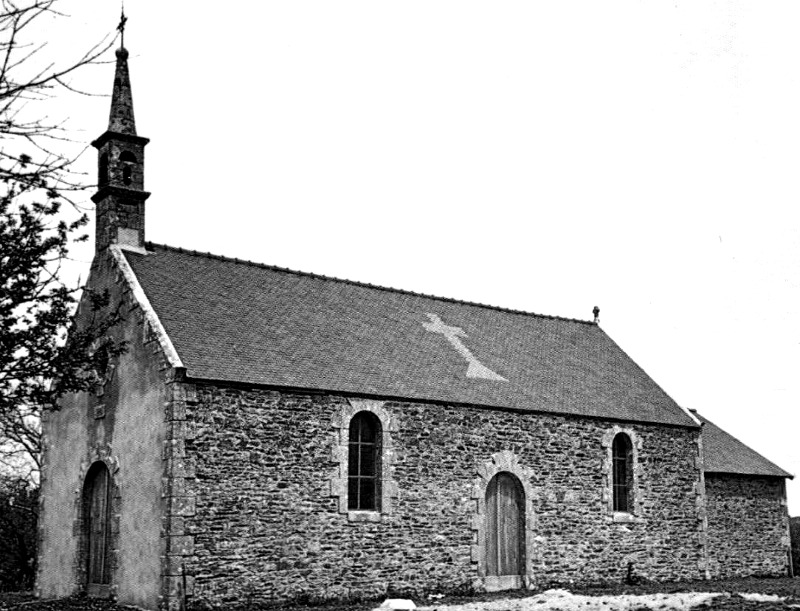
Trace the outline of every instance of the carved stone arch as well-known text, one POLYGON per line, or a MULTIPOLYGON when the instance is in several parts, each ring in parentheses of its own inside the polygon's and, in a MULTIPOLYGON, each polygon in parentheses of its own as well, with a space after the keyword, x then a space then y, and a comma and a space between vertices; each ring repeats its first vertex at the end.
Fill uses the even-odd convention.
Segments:
POLYGON ((610 519, 615 522, 635 522, 641 520, 642 510, 642 498, 640 487, 642 471, 639 456, 642 446, 642 439, 633 428, 615 425, 607 430, 604 434, 601 441, 603 449, 602 469, 603 475, 603 501, 610 519), (632 461, 632 512, 614 512, 613 489, 613 443, 616 436, 621 433, 627 435, 631 443, 632 461))
POLYGON ((332 455, 331 459, 335 466, 331 479, 331 496, 338 498, 338 512, 347 515, 349 521, 381 521, 383 515, 391 515, 393 508, 393 502, 397 495, 397 488, 394 478, 394 464, 395 452, 393 437, 398 429, 396 416, 387 410, 383 401, 351 398, 347 400, 333 416, 332 425, 334 432, 332 455), (378 418, 381 426, 381 462, 380 511, 348 511, 348 461, 349 429, 352 418, 360 412, 370 412, 378 418))
POLYGON ((91 595, 106 598, 116 599, 117 591, 115 576, 118 565, 121 497, 118 472, 120 468, 118 457, 112 454, 110 445, 94 447, 81 463, 79 481, 76 488, 74 533, 78 536, 78 546, 75 569, 78 585, 82 591, 86 591, 91 595), (97 471, 97 465, 103 465, 108 475, 107 540, 106 546, 108 555, 106 566, 108 573, 105 586, 99 588, 95 586, 88 591, 89 572, 88 568, 90 538, 88 530, 89 524, 86 518, 87 512, 87 478, 93 470, 97 471))
POLYGON ((474 585, 488 591, 513 587, 531 588, 534 584, 533 568, 535 520, 533 505, 534 491, 531 485, 533 471, 519 463, 517 456, 508 449, 492 455, 489 461, 478 464, 473 486, 472 495, 476 508, 472 523, 473 536, 472 563, 477 566, 478 582, 474 585), (524 555, 523 572, 520 585, 508 584, 487 575, 486 555, 487 551, 487 518, 486 495, 488 488, 494 477, 502 473, 507 473, 514 476, 521 486, 524 497, 524 555))

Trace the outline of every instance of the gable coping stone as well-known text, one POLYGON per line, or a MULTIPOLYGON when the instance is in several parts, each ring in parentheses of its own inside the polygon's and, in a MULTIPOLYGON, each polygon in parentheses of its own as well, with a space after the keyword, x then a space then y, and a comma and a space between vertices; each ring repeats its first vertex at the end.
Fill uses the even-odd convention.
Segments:
POLYGON ((118 269, 132 293, 133 299, 140 307, 146 321, 145 330, 149 329, 154 333, 163 352, 170 366, 176 368, 183 368, 183 364, 171 340, 133 271, 119 246, 111 245, 108 249, 118 269))

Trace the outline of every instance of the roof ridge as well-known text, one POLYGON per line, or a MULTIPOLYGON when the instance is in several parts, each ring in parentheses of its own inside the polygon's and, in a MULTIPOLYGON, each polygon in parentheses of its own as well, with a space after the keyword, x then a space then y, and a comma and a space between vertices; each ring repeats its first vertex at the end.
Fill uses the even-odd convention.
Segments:
POLYGON ((543 314, 453 298, 445 297, 358 281, 291 269, 273 265, 200 251, 151 242, 147 241, 145 245, 145 249, 153 249, 157 248, 229 262, 319 279, 390 292, 400 294, 427 298, 450 303, 473 306, 508 313, 593 326, 599 326, 593 321, 543 314))

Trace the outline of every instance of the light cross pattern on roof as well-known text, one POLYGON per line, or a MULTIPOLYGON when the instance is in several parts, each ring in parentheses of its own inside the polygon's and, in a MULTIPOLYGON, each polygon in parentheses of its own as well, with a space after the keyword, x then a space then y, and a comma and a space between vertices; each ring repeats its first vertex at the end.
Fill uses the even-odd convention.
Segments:
POLYGON ((460 327, 448 326, 436 314, 426 313, 431 322, 422 323, 423 327, 430 332, 442 334, 455 349, 460 354, 465 358, 468 363, 468 368, 466 374, 467 378, 475 378, 499 381, 507 381, 506 379, 482 364, 463 343, 459 338, 466 338, 467 334, 460 327))

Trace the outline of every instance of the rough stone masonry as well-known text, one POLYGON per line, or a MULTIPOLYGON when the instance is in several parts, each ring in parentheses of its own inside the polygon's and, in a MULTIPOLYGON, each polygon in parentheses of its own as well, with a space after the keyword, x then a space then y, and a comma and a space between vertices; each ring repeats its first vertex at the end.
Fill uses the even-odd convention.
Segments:
POLYGON ((279 392, 201 384, 188 394, 197 399, 187 406, 185 455, 187 464, 186 492, 194 498, 194 514, 185 518, 185 533, 193 539, 182 562, 193 583, 191 598, 196 604, 221 605, 241 599, 243 592, 255 600, 348 598, 395 593, 450 592, 480 589, 482 471, 491 473, 492 460, 506 460, 505 468, 516 469, 528 493, 530 540, 527 563, 531 585, 564 584, 622 580, 631 561, 638 575, 655 580, 697 579, 705 576, 704 517, 696 430, 655 425, 613 423, 590 419, 413 402, 365 401, 334 395, 279 392), (340 443, 342 416, 354 412, 354 406, 379 411, 391 431, 391 445, 384 444, 386 502, 378 516, 359 516, 343 510, 335 483, 342 468, 336 451, 340 443), (609 505, 609 439, 618 430, 626 430, 636 443, 635 512, 620 523, 609 505))

